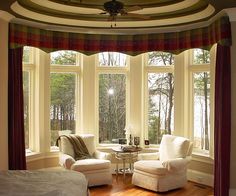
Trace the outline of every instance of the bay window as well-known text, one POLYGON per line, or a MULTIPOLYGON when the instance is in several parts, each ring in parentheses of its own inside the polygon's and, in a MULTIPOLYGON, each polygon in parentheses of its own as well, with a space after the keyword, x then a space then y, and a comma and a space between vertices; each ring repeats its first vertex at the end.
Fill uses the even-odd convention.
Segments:
POLYGON ((74 51, 59 51, 48 54, 37 49, 39 57, 34 60, 33 49, 25 46, 23 60, 24 117, 26 150, 33 151, 35 146, 39 146, 36 150, 37 152, 55 150, 59 150, 55 145, 56 140, 60 134, 81 133, 91 133, 95 135, 98 145, 113 144, 118 144, 119 138, 126 138, 125 127, 132 127, 132 136, 140 136, 141 146, 146 138, 155 148, 160 142, 163 134, 173 134, 180 135, 190 138, 194 143, 194 151, 209 156, 212 146, 213 127, 214 79, 214 68, 212 59, 215 55, 215 51, 210 52, 200 49, 189 50, 177 55, 165 52, 155 51, 134 57, 116 52, 104 52, 90 56, 85 56, 74 51), (45 141, 41 136, 46 137, 45 141), (34 135, 35 129, 37 133, 34 135))

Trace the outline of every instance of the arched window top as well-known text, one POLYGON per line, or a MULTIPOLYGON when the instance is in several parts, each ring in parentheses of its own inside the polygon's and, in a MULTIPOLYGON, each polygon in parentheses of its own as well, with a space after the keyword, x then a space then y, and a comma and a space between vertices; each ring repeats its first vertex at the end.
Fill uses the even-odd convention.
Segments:
POLYGON ((98 54, 99 66, 112 67, 126 67, 127 65, 127 55, 122 53, 116 52, 102 52, 98 54))
POLYGON ((148 66, 173 66, 174 64, 174 57, 175 55, 171 53, 158 51, 152 51, 154 52, 149 52, 148 55, 148 66))
POLYGON ((78 62, 77 57, 78 52, 70 50, 59 50, 61 51, 57 51, 50 53, 50 64, 53 65, 60 65, 71 66, 75 66, 79 63, 76 62, 78 62))

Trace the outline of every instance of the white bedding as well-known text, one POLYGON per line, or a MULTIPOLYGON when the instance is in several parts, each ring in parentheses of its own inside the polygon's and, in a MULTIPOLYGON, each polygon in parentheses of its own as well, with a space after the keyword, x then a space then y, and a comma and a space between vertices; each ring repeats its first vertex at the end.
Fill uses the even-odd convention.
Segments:
POLYGON ((78 172, 72 171, 31 171, 18 170, 14 171, 0 171, 0 195, 3 196, 87 196, 87 181, 84 175, 78 172))

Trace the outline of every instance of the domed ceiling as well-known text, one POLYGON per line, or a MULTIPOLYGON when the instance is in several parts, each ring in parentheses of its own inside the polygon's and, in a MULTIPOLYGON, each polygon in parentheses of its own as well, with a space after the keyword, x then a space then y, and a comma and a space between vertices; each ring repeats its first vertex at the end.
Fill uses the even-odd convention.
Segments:
POLYGON ((138 29, 163 27, 187 24, 206 20, 215 15, 224 8, 232 7, 236 6, 236 0, 228 0, 226 4, 215 0, 210 1, 204 0, 18 0, 0 1, 0 9, 6 11, 19 19, 24 19, 32 21, 41 22, 47 24, 51 24, 74 27, 87 28, 110 29, 111 27, 121 29, 138 29))

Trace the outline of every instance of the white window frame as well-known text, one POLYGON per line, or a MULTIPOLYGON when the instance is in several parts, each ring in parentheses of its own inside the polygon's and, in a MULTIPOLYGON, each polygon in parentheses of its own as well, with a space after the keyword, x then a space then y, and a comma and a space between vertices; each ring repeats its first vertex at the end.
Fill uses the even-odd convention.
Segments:
POLYGON ((214 45, 210 51, 210 63, 202 64, 194 64, 193 61, 193 53, 194 49, 190 49, 188 52, 189 61, 188 62, 189 67, 188 65, 189 74, 188 72, 189 80, 189 106, 188 110, 189 116, 189 122, 190 138, 192 142, 194 139, 194 101, 193 80, 193 74, 196 73, 205 72, 209 72, 210 76, 210 115, 209 119, 210 123, 210 129, 209 131, 210 135, 209 142, 210 148, 208 153, 208 151, 195 148, 193 148, 193 153, 196 155, 213 158, 214 156, 214 107, 215 77, 215 63, 216 49, 216 45, 214 45))
MULTIPOLYGON (((79 129, 81 121, 81 115, 80 111, 81 103, 80 101, 81 95, 80 91, 81 87, 80 88, 81 80, 81 68, 82 54, 81 54, 77 52, 76 57, 76 65, 65 65, 51 64, 51 60, 50 63, 50 75, 51 73, 66 74, 75 74, 75 83, 76 81, 75 88, 75 103, 77 107, 76 108, 76 120, 75 133, 77 133, 79 129)), ((59 151, 59 148, 55 146, 51 146, 49 143, 50 147, 50 151, 52 152, 59 151)), ((51 105, 51 92, 50 90, 49 97, 49 105, 51 105)), ((52 126, 49 126, 49 130, 50 140, 51 142, 51 131, 50 127, 52 126)), ((50 59, 50 54, 49 57, 50 59)), ((50 82, 50 79, 49 80, 50 82)), ((49 115, 50 117, 50 114, 49 115)), ((50 122, 50 119, 49 120, 50 122)))
POLYGON ((124 74, 126 77, 126 125, 130 124, 129 123, 130 109, 130 81, 129 77, 130 67, 130 59, 129 55, 126 56, 127 64, 126 66, 111 66, 113 67, 105 66, 100 66, 99 63, 99 54, 96 54, 95 59, 95 104, 96 109, 95 122, 96 135, 97 137, 96 141, 96 145, 100 147, 110 147, 119 145, 117 144, 111 144, 113 143, 107 144, 103 144, 99 143, 99 75, 102 74, 124 74))
MULTIPOLYGON (((144 139, 148 139, 148 118, 149 103, 149 99, 148 78, 148 74, 151 73, 157 73, 155 74, 162 73, 172 73, 174 76, 175 63, 175 61, 173 65, 162 66, 152 65, 148 65, 148 53, 145 53, 144 56, 144 93, 145 91, 144 100, 144 106, 145 104, 144 111, 145 109, 143 118, 144 120, 144 139)), ((156 148, 159 147, 159 144, 150 144, 149 146, 152 148, 156 148)), ((175 118, 175 112, 174 114, 174 118, 173 121, 175 118)), ((175 106, 175 102, 174 100, 174 104, 175 106)))

